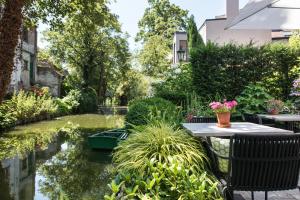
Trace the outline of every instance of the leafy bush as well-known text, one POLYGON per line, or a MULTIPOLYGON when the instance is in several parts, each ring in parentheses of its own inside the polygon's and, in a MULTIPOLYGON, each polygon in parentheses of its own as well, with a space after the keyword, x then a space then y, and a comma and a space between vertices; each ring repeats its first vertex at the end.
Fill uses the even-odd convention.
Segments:
POLYGON ((61 99, 56 99, 56 102, 58 106, 59 113, 62 115, 70 114, 75 112, 77 109, 79 105, 79 100, 81 96, 81 92, 78 90, 71 90, 66 96, 61 99))
POLYGON ((182 130, 176 129, 174 130, 172 126, 167 124, 162 123, 160 124, 150 124, 144 127, 135 128, 132 134, 116 148, 113 158, 118 174, 110 186, 112 194, 104 196, 106 200, 119 199, 140 199, 144 198, 149 199, 222 199, 218 187, 218 183, 215 178, 211 176, 205 171, 207 166, 207 158, 201 145, 194 139, 182 130))
MULTIPOLYGON (((209 104, 211 101, 200 97, 194 92, 188 96, 187 103, 185 107, 187 115, 188 116, 201 116, 210 117, 215 116, 215 113, 210 109, 209 104)), ((218 100, 221 98, 215 98, 218 100)))
POLYGON ((266 112, 266 108, 267 102, 268 101, 273 98, 272 97, 272 96, 268 94, 265 88, 260 84, 252 84, 246 87, 246 88, 237 99, 238 103, 239 103, 238 110, 238 111, 242 113, 255 114, 262 113, 266 112))
POLYGON ((168 124, 160 123, 162 124, 148 125, 144 128, 136 128, 130 136, 118 146, 113 156, 116 168, 124 171, 137 172, 135 171, 144 172, 147 165, 147 161, 154 158, 163 163, 168 163, 168 157, 171 156, 178 160, 186 166, 193 167, 199 171, 205 168, 207 159, 202 147, 190 136, 182 130, 177 129, 175 130, 168 124))
POLYGON ((163 81, 159 83, 157 83, 153 85, 154 91, 154 95, 157 97, 163 98, 170 101, 176 105, 181 106, 185 103, 187 98, 187 94, 192 93, 193 91, 192 79, 191 70, 191 65, 189 64, 184 64, 176 67, 172 67, 169 71, 167 71, 165 75, 166 79, 163 81))
POLYGON ((275 97, 279 99, 286 99, 290 93, 293 81, 299 74, 299 59, 298 61, 299 52, 290 47, 286 44, 273 44, 260 47, 254 47, 253 45, 239 46, 232 44, 228 44, 224 46, 218 46, 217 44, 209 43, 205 46, 202 46, 192 51, 190 60, 192 67, 193 85, 198 95, 202 97, 213 96, 217 93, 225 95, 228 99, 232 99, 239 95, 244 90, 247 85, 262 81, 263 81, 268 91, 275 97))
POLYGON ((132 101, 129 106, 129 110, 125 118, 125 119, 128 124, 137 126, 146 124, 151 120, 155 119, 158 120, 160 119, 166 121, 171 121, 175 120, 176 123, 179 120, 181 120, 178 114, 178 110, 174 104, 169 101, 165 100, 161 98, 149 98, 145 99, 132 101))
POLYGON ((156 159, 152 159, 147 162, 148 166, 144 174, 140 174, 120 173, 114 181, 109 185, 112 191, 112 195, 106 195, 105 200, 126 199, 168 199, 172 200, 181 199, 196 200, 200 199, 211 200, 223 199, 218 188, 218 182, 205 172, 201 173, 195 171, 192 167, 188 167, 175 158, 171 157, 168 157, 169 162, 165 163, 161 162, 156 159))
POLYGON ((0 133, 5 131, 14 126, 17 120, 14 116, 13 113, 9 112, 9 109, 8 109, 6 104, 4 102, 1 106, 0 104, 0 133))

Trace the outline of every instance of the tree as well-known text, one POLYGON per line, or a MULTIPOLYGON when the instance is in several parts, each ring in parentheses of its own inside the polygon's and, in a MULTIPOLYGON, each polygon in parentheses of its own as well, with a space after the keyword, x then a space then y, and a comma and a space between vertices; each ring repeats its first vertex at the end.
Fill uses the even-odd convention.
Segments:
POLYGON ((119 86, 116 92, 119 102, 120 106, 124 106, 128 105, 128 102, 132 100, 145 97, 148 95, 150 86, 150 82, 147 78, 146 76, 139 72, 134 70, 129 70, 126 74, 126 80, 123 81, 119 86))
POLYGON ((192 14, 191 16, 188 20, 187 34, 188 36, 188 46, 190 53, 193 48, 197 48, 204 44, 203 40, 200 34, 199 34, 197 26, 195 22, 194 17, 192 14))
POLYGON ((80 0, 0 0, 0 70, 0 104, 3 99, 5 95, 11 80, 11 75, 13 71, 14 66, 15 50, 18 44, 23 20, 28 25, 36 25, 39 20, 49 24, 53 29, 58 27, 62 25, 63 19, 67 16, 76 15, 78 10, 86 4, 90 2, 99 2, 106 3, 108 0, 88 0, 84 1, 80 0))
POLYGON ((75 72, 82 81, 82 88, 92 87, 97 91, 100 104, 104 103, 111 83, 118 85, 118 82, 129 67, 128 60, 130 55, 126 38, 121 32, 119 23, 116 16, 110 13, 109 10, 105 4, 96 1, 92 1, 79 8, 80 12, 66 18, 60 30, 50 31, 45 35, 50 44, 51 53, 75 72))
POLYGON ((170 54, 170 49, 169 49, 167 41, 161 36, 157 35, 151 37, 145 42, 144 46, 139 55, 139 62, 141 63, 142 67, 144 73, 149 76, 158 77, 162 76, 165 71, 169 68, 171 63, 170 62, 168 58, 170 54))
POLYGON ((15 50, 19 40, 20 31, 22 22, 22 9, 25 3, 25 0, 8 0, 4 1, 0 1, 0 8, 3 6, 3 10, 1 14, 1 8, 0 11, 1 16, 0 23, 0 104, 3 99, 5 95, 11 80, 11 75, 13 71, 14 65, 15 50))
POLYGON ((138 24, 140 30, 136 36, 136 40, 144 42, 151 38, 154 36, 158 35, 167 40, 168 45, 172 45, 171 44, 175 31, 185 28, 185 23, 188 11, 182 9, 178 6, 174 4, 171 4, 169 0, 148 0, 149 6, 146 10, 142 18, 138 24))

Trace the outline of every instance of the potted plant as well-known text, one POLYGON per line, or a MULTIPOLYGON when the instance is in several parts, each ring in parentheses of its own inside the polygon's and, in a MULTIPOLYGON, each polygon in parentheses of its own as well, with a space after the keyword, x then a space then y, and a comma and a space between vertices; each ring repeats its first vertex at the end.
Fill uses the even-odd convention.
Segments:
POLYGON ((224 100, 222 104, 222 102, 213 102, 209 104, 209 105, 214 112, 216 113, 218 122, 217 126, 223 128, 228 128, 231 126, 230 121, 230 116, 235 110, 236 105, 237 107, 237 103, 235 100, 231 101, 224 100))
POLYGON ((284 104, 281 100, 277 100, 274 99, 267 101, 267 110, 269 114, 276 115, 283 110, 284 106, 284 104))

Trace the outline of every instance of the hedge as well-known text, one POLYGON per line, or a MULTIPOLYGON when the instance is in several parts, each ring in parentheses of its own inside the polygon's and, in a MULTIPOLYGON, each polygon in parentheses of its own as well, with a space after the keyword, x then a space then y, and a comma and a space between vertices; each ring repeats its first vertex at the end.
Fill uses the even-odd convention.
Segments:
POLYGON ((261 81, 263 82, 270 93, 274 96, 281 99, 288 99, 291 89, 292 83, 299 75, 299 62, 298 57, 300 56, 299 51, 289 47, 287 44, 272 44, 259 47, 255 47, 251 44, 244 46, 232 44, 221 46, 211 43, 209 43, 205 46, 192 50, 190 60, 192 67, 192 78, 194 87, 199 96, 205 97, 214 96, 217 94, 222 94, 229 99, 232 99, 239 95, 244 90, 247 85, 261 81))

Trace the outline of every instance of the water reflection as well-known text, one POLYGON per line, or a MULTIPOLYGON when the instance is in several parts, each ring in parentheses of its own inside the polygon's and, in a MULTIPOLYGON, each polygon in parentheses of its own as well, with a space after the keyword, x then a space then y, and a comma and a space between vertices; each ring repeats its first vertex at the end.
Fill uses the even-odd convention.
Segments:
POLYGON ((87 148, 87 144, 84 138, 72 140, 66 140, 58 137, 49 144, 47 148, 43 150, 39 148, 20 157, 16 157, 0 161, 0 200, 31 200, 74 199, 102 199, 108 180, 108 173, 106 173, 106 169, 110 162, 110 152, 92 152, 87 148))

